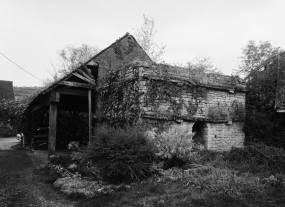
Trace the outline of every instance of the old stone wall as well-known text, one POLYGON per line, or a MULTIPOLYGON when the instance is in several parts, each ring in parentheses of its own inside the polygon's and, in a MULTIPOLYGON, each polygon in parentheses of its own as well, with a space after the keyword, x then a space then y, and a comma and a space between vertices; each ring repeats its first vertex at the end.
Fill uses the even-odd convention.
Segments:
POLYGON ((181 76, 179 76, 179 68, 175 68, 169 75, 168 70, 156 66, 154 67, 141 63, 132 65, 126 73, 127 79, 135 78, 138 74, 139 82, 139 93, 141 94, 139 103, 141 108, 141 117, 145 120, 151 120, 153 128, 149 130, 156 133, 161 130, 167 130, 171 128, 177 128, 193 130, 193 125, 198 122, 203 122, 201 130, 206 149, 221 151, 225 151, 229 150, 233 147, 242 147, 243 145, 245 136, 243 130, 243 124, 245 112, 245 97, 246 93, 244 84, 236 78, 229 76, 225 76, 210 74, 201 74, 186 77, 186 69, 181 70, 181 76), (157 129, 160 125, 160 130, 157 129))
POLYGON ((238 118, 233 105, 237 104, 244 109, 245 103, 245 93, 243 92, 222 90, 202 87, 184 86, 179 86, 174 84, 173 87, 177 87, 181 94, 174 94, 177 96, 170 99, 166 98, 162 100, 158 99, 150 103, 148 100, 147 92, 153 89, 149 88, 150 80, 141 79, 140 84, 140 90, 143 94, 141 98, 141 102, 144 114, 154 116, 165 116, 169 118, 172 116, 181 117, 182 119, 193 120, 202 119, 215 121, 222 120, 234 120, 238 118), (173 106, 173 101, 176 101, 176 106, 173 106))
POLYGON ((207 123, 207 136, 205 142, 205 147, 210 150, 224 151, 228 151, 229 150, 233 147, 243 147, 245 135, 243 131, 243 123, 241 122, 233 122, 232 124, 222 123, 207 123))
MULTIPOLYGON (((204 145, 205 149, 219 151, 228 151, 235 147, 239 148, 243 147, 244 143, 245 135, 243 129, 243 123, 241 122, 224 123, 210 122, 202 122, 201 134, 205 144, 204 145)), ((146 123, 150 126, 148 132, 149 136, 154 136, 161 133, 162 131, 166 131, 172 128, 179 131, 189 132, 193 132, 193 127, 196 122, 187 121, 179 122, 165 120, 153 119, 144 118, 143 121, 145 125, 146 123)))

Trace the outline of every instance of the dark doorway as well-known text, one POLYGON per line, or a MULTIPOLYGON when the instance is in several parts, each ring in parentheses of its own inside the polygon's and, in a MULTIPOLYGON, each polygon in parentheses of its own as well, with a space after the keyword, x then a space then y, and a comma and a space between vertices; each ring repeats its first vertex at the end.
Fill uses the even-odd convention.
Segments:
POLYGON ((202 145, 205 145, 207 134, 207 124, 205 122, 201 121, 196 121, 198 122, 195 122, 192 128, 192 132, 195 132, 196 133, 193 138, 194 142, 194 143, 202 145))

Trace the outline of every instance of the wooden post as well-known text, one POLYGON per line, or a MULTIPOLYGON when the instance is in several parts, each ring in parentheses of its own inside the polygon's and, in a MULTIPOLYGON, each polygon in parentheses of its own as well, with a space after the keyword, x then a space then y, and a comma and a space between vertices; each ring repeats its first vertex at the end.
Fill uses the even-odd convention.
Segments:
POLYGON ((91 141, 92 133, 92 107, 91 103, 92 104, 91 89, 89 89, 88 92, 88 110, 89 126, 89 142, 91 141))
POLYGON ((48 159, 49 159, 51 155, 55 155, 56 139, 56 131, 57 113, 57 104, 59 101, 60 94, 58 93, 52 92, 50 96, 50 100, 49 117, 49 128, 48 145, 48 159))
POLYGON ((94 108, 94 113, 95 117, 94 115, 95 120, 94 125, 94 134, 97 127, 98 127, 99 121, 98 113, 99 109, 100 100, 99 93, 95 91, 94 94, 95 98, 94 96, 94 106, 93 104, 94 108))
MULTIPOLYGON (((35 110, 33 110, 32 113, 32 122, 31 137, 31 141, 30 146, 32 144, 33 138, 35 134, 36 122, 35 124, 36 120, 35 115, 35 110)), ((25 145, 24 141, 23 144, 24 145, 25 145)))

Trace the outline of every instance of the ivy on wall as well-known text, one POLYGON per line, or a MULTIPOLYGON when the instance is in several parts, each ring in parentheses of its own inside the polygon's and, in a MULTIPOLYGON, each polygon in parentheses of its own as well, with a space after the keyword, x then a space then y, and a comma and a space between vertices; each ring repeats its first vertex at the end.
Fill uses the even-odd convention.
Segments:
POLYGON ((112 125, 122 125, 126 124, 133 125, 137 123, 144 111, 142 106, 143 102, 147 106, 151 107, 157 116, 156 118, 160 119, 163 117, 168 120, 178 120, 182 118, 182 112, 185 108, 190 118, 198 111, 198 106, 202 100, 206 98, 207 92, 205 88, 198 87, 192 83, 186 82, 173 82, 168 74, 165 70, 161 73, 159 79, 154 80, 152 79, 146 81, 146 85, 147 89, 144 94, 140 89, 139 70, 135 67, 132 68, 132 78, 126 78, 127 74, 130 74, 129 65, 119 70, 110 72, 105 78, 103 83, 99 90, 102 108, 99 115, 97 114, 102 120, 106 121, 112 125), (163 104, 168 104, 168 108, 165 112, 161 112, 159 107, 163 104), (185 102, 183 94, 191 94, 191 99, 185 102), (168 118, 165 118, 166 113, 168 118))
POLYGON ((217 106, 210 106, 208 109, 207 118, 208 118, 214 121, 223 120, 227 120, 244 121, 245 115, 245 105, 242 103, 236 100, 234 100, 231 104, 230 108, 229 108, 226 106, 221 106, 221 104, 219 102, 217 106))
POLYGON ((119 126, 127 124, 129 125, 133 125, 138 121, 141 112, 139 103, 139 99, 141 95, 139 91, 138 72, 134 72, 134 76, 130 79, 126 79, 126 73, 127 67, 123 68, 123 69, 115 71, 111 71, 106 77, 104 83, 100 88, 100 92, 101 108, 98 115, 100 119, 112 125, 119 126))
MULTIPOLYGON (((142 114, 155 119, 176 121, 178 122, 184 119, 196 119, 194 116, 196 115, 201 105, 202 101, 206 101, 208 89, 194 84, 192 82, 177 80, 170 76, 167 71, 167 66, 160 71, 154 71, 157 75, 146 76, 150 78, 141 80, 139 73, 139 69, 136 64, 129 64, 123 68, 109 73, 99 90, 100 92, 102 110, 98 110, 102 113, 100 116, 102 120, 106 121, 112 125, 135 125, 140 119, 142 114), (141 85, 139 85, 145 83, 142 90, 141 85)), ((230 117, 233 120, 243 120, 245 113, 244 105, 237 101, 233 101, 231 105, 226 107, 218 106, 209 107, 206 117, 207 120, 227 121, 230 117)))
POLYGON ((162 114, 159 110, 159 106, 164 103, 169 105, 167 112, 168 116, 170 115, 169 119, 178 119, 182 117, 182 114, 184 107, 189 115, 186 116, 191 117, 195 115, 198 109, 199 104, 206 98, 207 92, 205 88, 199 87, 194 84, 190 82, 173 81, 167 71, 167 65, 162 70, 159 80, 151 79, 147 82, 146 87, 147 85, 147 91, 145 95, 145 103, 147 107, 151 107, 153 112, 159 116, 162 114), (189 100, 185 102, 185 97, 182 96, 186 94, 192 94, 189 100))

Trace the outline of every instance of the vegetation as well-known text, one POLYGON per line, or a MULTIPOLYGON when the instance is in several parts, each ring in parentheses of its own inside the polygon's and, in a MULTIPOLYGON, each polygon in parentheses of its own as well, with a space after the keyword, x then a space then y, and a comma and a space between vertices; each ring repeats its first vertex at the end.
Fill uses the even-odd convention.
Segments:
POLYGON ((30 118, 31 118, 27 112, 26 109, 30 100, 33 97, 29 96, 18 100, 10 100, 2 101, 0 104, 0 124, 5 124, 3 125, 11 126, 14 132, 20 132, 25 134, 29 134, 30 133, 29 129, 30 123, 31 125, 30 118))
POLYGON ((278 61, 273 62, 270 69, 266 70, 260 70, 259 66, 268 58, 274 56, 280 49, 272 46, 270 42, 261 42, 258 46, 254 41, 250 41, 247 46, 243 50, 242 63, 238 72, 242 74, 246 75, 247 85, 249 91, 246 97, 246 115, 245 126, 246 138, 248 142, 255 141, 261 141, 270 145, 281 146, 285 146, 284 136, 285 134, 285 116, 281 114, 276 113, 275 106, 275 102, 277 86, 276 87, 277 69, 279 63, 282 69, 284 68, 284 61, 276 62, 278 61))
POLYGON ((88 145, 84 150, 76 154, 74 158, 83 162, 90 162, 90 166, 95 167, 99 176, 104 179, 113 182, 119 182, 138 181, 151 175, 152 171, 152 165, 154 158, 153 147, 142 132, 135 128, 128 127, 123 129, 121 128, 114 128, 103 126, 96 129, 95 136, 93 140, 88 145))
POLYGON ((155 29, 155 22, 154 18, 149 18, 144 15, 143 14, 144 21, 142 26, 136 30, 134 36, 135 34, 136 39, 145 52, 146 52, 153 61, 159 63, 163 61, 163 55, 165 52, 165 45, 156 43, 154 38, 157 32, 155 29))
POLYGON ((12 127, 5 125, 1 124, 3 125, 0 125, 0 137, 11 137, 16 135, 16 133, 12 128, 12 127))
POLYGON ((195 161, 198 157, 194 150, 196 146, 194 145, 193 138, 195 134, 195 133, 190 132, 187 130, 177 130, 173 128, 172 128, 167 131, 161 133, 161 134, 156 136, 152 141, 158 152, 156 155, 158 160, 162 161, 162 165, 161 166, 165 169, 173 167, 182 167, 186 163, 191 161, 195 161))
POLYGON ((197 57, 192 60, 188 62, 187 63, 186 68, 189 68, 190 71, 197 73, 207 73, 222 74, 222 72, 213 65, 211 58, 207 57, 197 57))
POLYGON ((277 206, 284 206, 285 202, 285 181, 284 166, 285 162, 283 150, 277 148, 259 144, 253 144, 242 149, 234 149, 227 153, 212 152, 206 150, 196 151, 191 158, 186 160, 186 164, 181 168, 176 167, 165 169, 155 163, 157 173, 145 179, 141 182, 134 182, 130 184, 130 187, 114 186, 107 184, 96 184, 96 182, 85 182, 84 179, 75 179, 78 175, 61 179, 55 182, 55 186, 61 187, 62 191, 70 195, 85 195, 87 198, 78 198, 77 203, 81 206, 150 206, 187 206, 191 205, 198 206, 277 206), (103 195, 99 189, 105 189, 103 195), (279 168, 273 167, 277 165, 281 166, 279 168))
POLYGON ((20 87, 15 86, 13 87, 14 93, 14 95, 16 99, 20 99, 33 94, 40 90, 42 88, 40 87, 20 87))
POLYGON ((267 59, 272 56, 278 54, 276 53, 280 52, 280 48, 276 47, 273 46, 270 42, 271 41, 260 41, 258 45, 254 40, 250 40, 246 46, 242 49, 242 56, 240 57, 241 61, 241 65, 239 67, 236 71, 237 74, 246 77, 252 73, 261 64, 267 59))
POLYGON ((61 59, 61 61, 58 72, 61 73, 66 74, 77 68, 82 64, 89 60, 90 59, 99 52, 99 51, 98 47, 94 47, 84 44, 82 44, 82 45, 78 47, 74 47, 73 45, 68 45, 63 49, 61 49, 58 53, 61 59))

